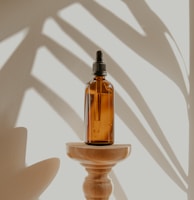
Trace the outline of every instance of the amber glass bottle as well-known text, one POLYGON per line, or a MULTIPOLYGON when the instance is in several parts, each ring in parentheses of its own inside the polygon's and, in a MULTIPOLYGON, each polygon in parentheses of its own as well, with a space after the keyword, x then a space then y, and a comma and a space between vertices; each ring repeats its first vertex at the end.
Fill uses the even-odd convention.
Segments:
POLYGON ((84 113, 85 127, 85 143, 92 145, 110 145, 114 143, 114 89, 112 84, 105 79, 105 77, 107 74, 106 70, 106 66, 102 58, 102 52, 97 50, 96 57, 96 61, 93 65, 93 73, 94 77, 87 85, 85 91, 85 109, 84 113))

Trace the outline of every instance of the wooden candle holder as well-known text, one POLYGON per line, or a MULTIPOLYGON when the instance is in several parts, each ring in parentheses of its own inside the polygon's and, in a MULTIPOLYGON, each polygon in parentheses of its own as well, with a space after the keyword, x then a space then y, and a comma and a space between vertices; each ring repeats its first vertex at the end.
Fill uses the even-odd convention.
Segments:
POLYGON ((76 160, 80 162, 80 164, 84 166, 88 173, 88 175, 85 179, 83 185, 83 189, 85 196, 87 200, 108 200, 112 192, 112 184, 110 179, 108 175, 114 165, 116 165, 119 161, 123 160, 130 154, 131 148, 131 144, 117 144, 106 146, 97 146, 87 145, 84 143, 67 143, 67 153, 69 157, 76 160))

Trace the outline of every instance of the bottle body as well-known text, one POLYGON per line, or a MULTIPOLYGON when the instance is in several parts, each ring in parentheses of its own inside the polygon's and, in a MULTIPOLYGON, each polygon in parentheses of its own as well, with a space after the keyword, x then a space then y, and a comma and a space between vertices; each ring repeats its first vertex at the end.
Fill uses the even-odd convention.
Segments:
POLYGON ((85 129, 85 142, 86 144, 97 145, 110 145, 114 143, 114 89, 111 83, 106 80, 104 76, 95 76, 93 80, 88 83, 85 90, 85 107, 84 111, 85 129))

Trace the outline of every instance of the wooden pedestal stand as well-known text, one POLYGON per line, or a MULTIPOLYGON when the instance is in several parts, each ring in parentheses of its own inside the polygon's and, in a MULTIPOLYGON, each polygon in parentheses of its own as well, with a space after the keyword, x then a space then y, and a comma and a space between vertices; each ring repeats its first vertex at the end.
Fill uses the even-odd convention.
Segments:
POLYGON ((111 170, 113 166, 117 164, 117 162, 118 162, 126 158, 129 154, 131 150, 131 145, 129 144, 117 144, 106 146, 97 146, 87 145, 83 143, 67 143, 67 153, 69 157, 76 160, 80 162, 80 164, 84 166, 88 173, 88 175, 85 179, 83 186, 83 190, 86 198, 88 200, 108 200, 112 192, 112 185, 111 181, 108 176, 108 174, 111 170))

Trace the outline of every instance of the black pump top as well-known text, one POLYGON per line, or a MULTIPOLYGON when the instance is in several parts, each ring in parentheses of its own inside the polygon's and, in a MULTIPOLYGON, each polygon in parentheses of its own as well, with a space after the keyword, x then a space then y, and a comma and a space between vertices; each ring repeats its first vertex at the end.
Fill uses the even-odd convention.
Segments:
POLYGON ((93 74, 97 76, 106 76, 106 74, 107 76, 106 65, 103 61, 103 55, 102 51, 98 50, 96 53, 96 60, 93 64, 93 74))

